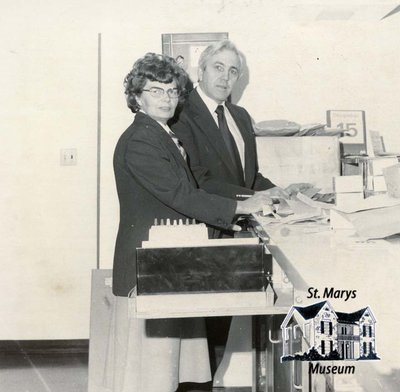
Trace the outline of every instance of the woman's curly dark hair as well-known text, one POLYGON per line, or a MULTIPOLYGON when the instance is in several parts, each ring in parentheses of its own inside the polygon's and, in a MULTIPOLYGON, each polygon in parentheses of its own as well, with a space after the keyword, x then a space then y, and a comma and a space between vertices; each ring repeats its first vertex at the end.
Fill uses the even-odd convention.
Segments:
POLYGON ((146 55, 135 62, 132 69, 127 75, 124 80, 125 93, 128 107, 130 108, 132 112, 136 113, 140 108, 136 100, 136 96, 141 94, 145 85, 147 80, 156 81, 163 83, 170 83, 175 81, 180 94, 180 102, 184 99, 185 89, 188 79, 188 75, 184 69, 179 66, 173 58, 168 56, 154 53, 147 53, 146 55))

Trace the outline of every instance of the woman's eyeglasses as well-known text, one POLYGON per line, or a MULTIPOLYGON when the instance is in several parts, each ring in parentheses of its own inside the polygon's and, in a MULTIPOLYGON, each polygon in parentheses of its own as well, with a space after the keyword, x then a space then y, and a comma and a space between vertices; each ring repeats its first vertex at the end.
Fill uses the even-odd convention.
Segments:
POLYGON ((148 89, 144 89, 141 91, 145 91, 149 92, 152 97, 157 98, 162 98, 166 92, 169 98, 178 98, 180 95, 180 93, 178 89, 177 88, 173 88, 166 90, 163 89, 158 87, 152 87, 148 89))

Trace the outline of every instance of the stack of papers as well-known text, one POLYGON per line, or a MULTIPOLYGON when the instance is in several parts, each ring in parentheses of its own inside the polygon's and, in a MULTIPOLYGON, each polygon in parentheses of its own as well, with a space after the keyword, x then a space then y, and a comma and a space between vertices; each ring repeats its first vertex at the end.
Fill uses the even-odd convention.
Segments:
POLYGON ((299 193, 291 199, 285 200, 281 200, 280 203, 275 206, 276 212, 271 211, 271 209, 268 205, 263 211, 263 215, 265 219, 263 219, 263 224, 292 224, 304 222, 320 222, 327 223, 327 214, 324 210, 331 208, 331 204, 313 201, 311 198, 301 193, 299 193))
POLYGON ((335 230, 350 229, 358 234, 358 236, 364 240, 373 239, 381 239, 400 233, 400 198, 392 198, 387 195, 379 195, 370 197, 359 202, 353 205, 348 205, 339 208, 332 204, 315 201, 303 194, 299 193, 293 199, 287 200, 282 200, 280 204, 276 206, 276 212, 272 212, 270 207, 265 209, 262 214, 254 215, 256 219, 264 226, 269 225, 275 226, 284 224, 291 225, 308 222, 312 222, 325 225, 329 219, 329 211, 331 211, 331 228, 335 230))
POLYGON ((258 136, 267 136, 271 137, 282 136, 336 136, 341 137, 344 135, 344 131, 340 129, 327 128, 325 124, 316 123, 301 125, 295 122, 286 120, 265 120, 267 121, 262 121, 254 125, 255 134, 258 136))
POLYGON ((300 129, 300 125, 294 122, 286 120, 265 120, 267 121, 262 121, 254 125, 255 134, 258 136, 267 136, 271 137, 282 136, 290 136, 294 135, 298 133, 300 129))

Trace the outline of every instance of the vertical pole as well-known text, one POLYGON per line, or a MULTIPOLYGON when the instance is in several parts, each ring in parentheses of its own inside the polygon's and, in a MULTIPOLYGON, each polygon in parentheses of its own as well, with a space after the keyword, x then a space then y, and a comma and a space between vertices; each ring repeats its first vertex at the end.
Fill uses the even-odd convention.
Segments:
POLYGON ((99 269, 100 267, 100 195, 101 155, 101 32, 98 35, 98 55, 97 90, 97 189, 96 193, 97 197, 96 204, 96 268, 99 269))

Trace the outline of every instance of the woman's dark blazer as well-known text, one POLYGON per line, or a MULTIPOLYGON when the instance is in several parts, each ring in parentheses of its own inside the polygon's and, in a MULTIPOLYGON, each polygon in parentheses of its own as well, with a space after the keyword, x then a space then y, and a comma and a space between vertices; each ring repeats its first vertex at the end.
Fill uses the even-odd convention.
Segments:
POLYGON ((134 121, 121 136, 117 144, 114 154, 114 170, 120 207, 120 220, 115 249, 113 272, 113 294, 120 296, 126 296, 136 284, 136 248, 141 246, 141 242, 148 239, 148 232, 155 219, 184 219, 188 217, 193 218, 219 228, 229 229, 235 214, 236 204, 234 200, 211 194, 199 189, 185 161, 173 141, 159 123, 143 113, 137 112, 134 121))

